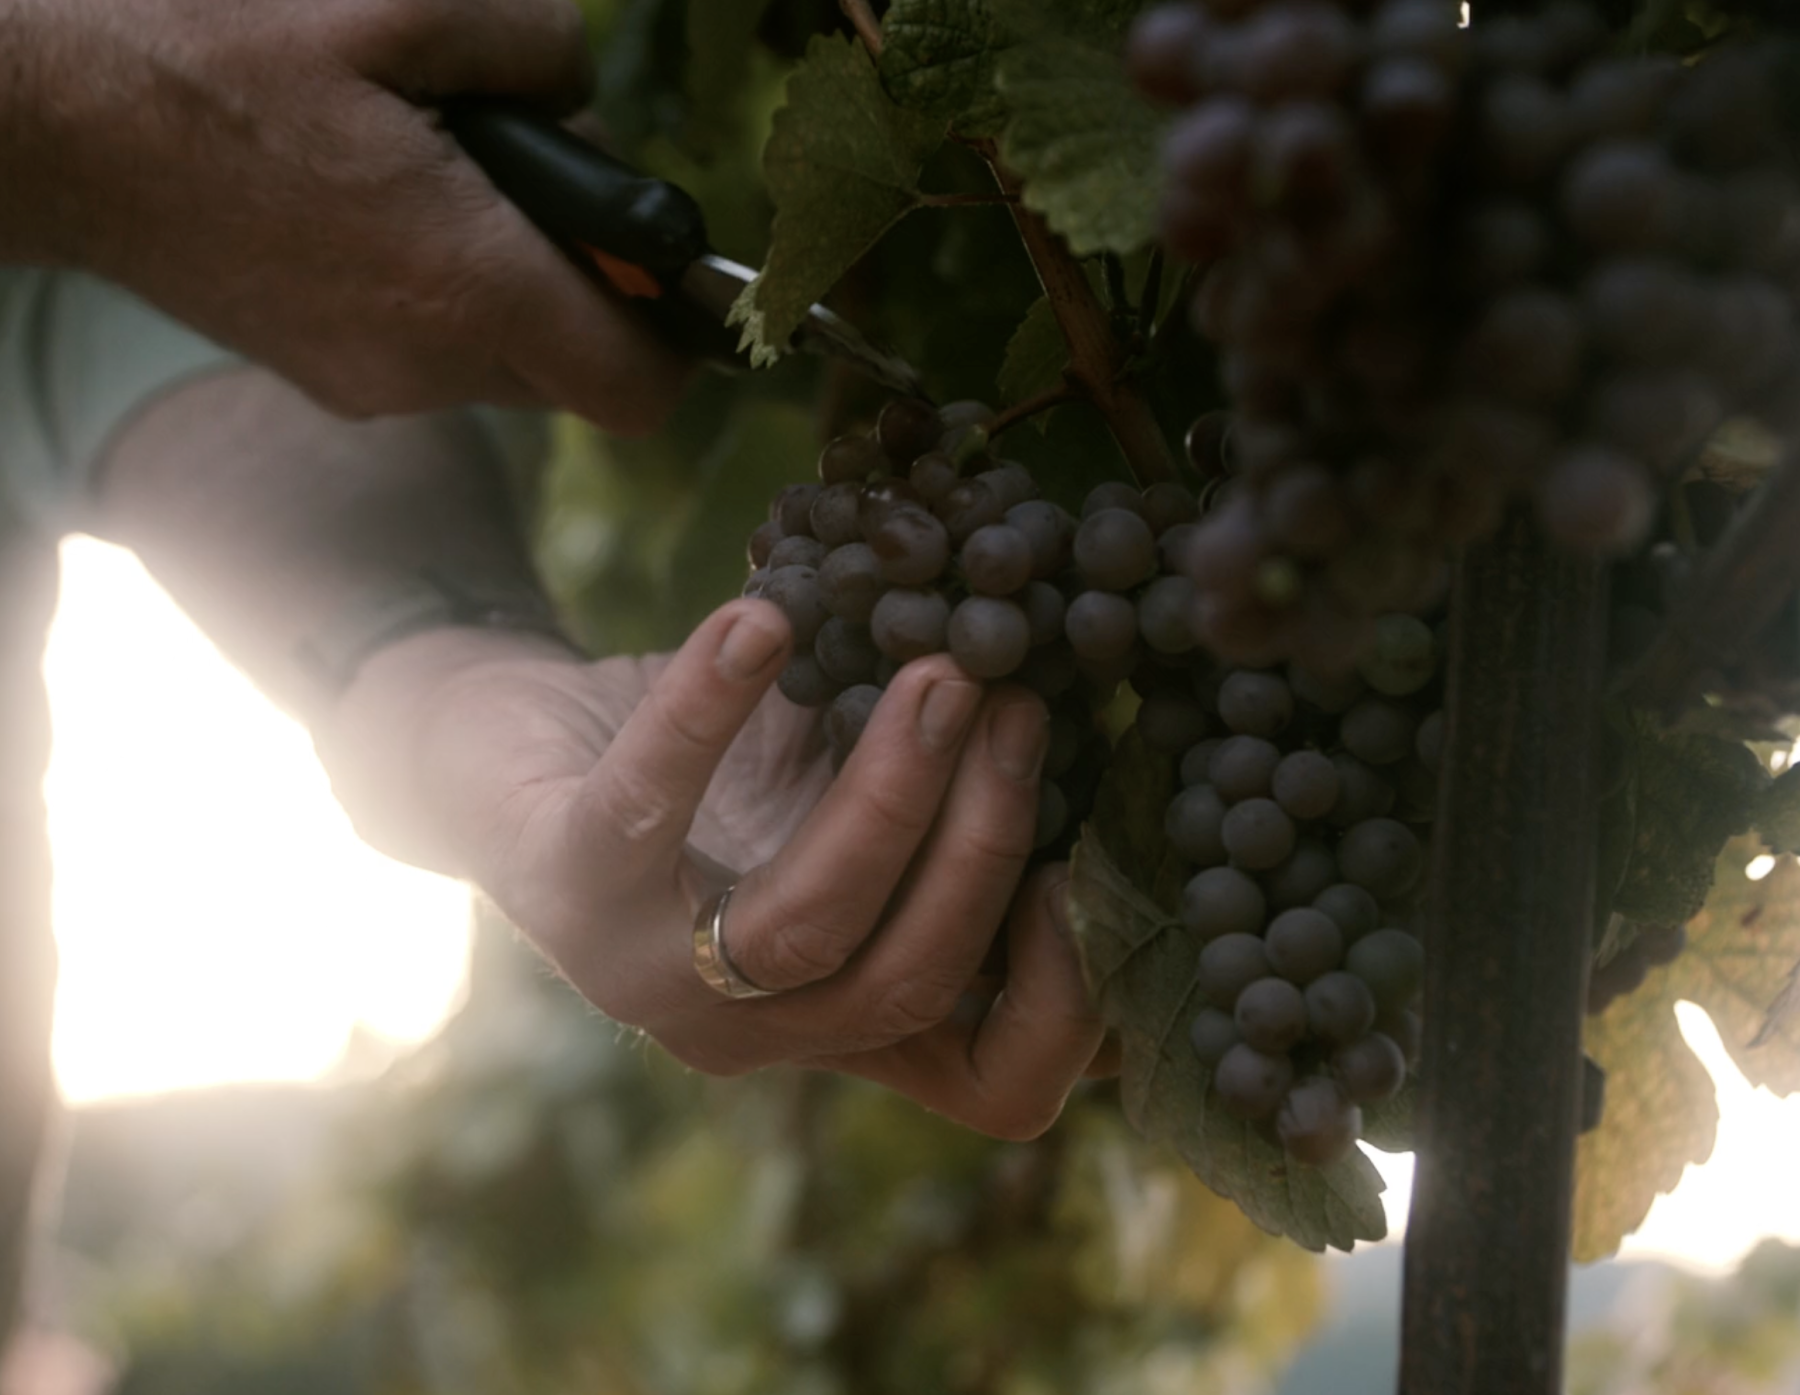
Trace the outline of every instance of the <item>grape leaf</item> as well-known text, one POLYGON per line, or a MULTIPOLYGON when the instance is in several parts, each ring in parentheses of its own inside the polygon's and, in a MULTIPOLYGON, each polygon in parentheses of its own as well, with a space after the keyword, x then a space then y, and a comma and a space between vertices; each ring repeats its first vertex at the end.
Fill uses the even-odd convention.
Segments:
POLYGON ((1017 46, 1000 56, 995 80, 1011 111, 1002 141, 1002 158, 1024 181, 1024 203, 1044 216, 1078 255, 1107 251, 1130 254, 1154 240, 1160 184, 1159 150, 1165 119, 1131 86, 1118 53, 1065 38, 1051 38, 1017 46))
POLYGON ((1614 1003, 1603 1015, 1588 1020, 1584 1036, 1585 1051, 1607 1072, 1604 1113, 1599 1128, 1583 1136, 1578 1147, 1572 1253, 1576 1262, 1587 1263, 1609 1256, 1642 1224, 1657 1194, 1673 1191, 1690 1163, 1703 1163, 1712 1153, 1718 1117, 1712 1080, 1685 1043, 1674 1014, 1675 998, 1669 995, 1660 970, 1651 983, 1614 1003))
POLYGON ((731 322, 745 327, 744 343, 760 366, 776 360, 807 312, 894 223, 918 204, 917 180, 924 161, 944 139, 946 122, 901 108, 885 94, 867 52, 852 38, 818 35, 789 83, 786 105, 776 115, 764 158, 765 174, 776 209, 770 254, 765 268, 733 308, 731 322))
POLYGON ((1165 837, 1163 827, 1166 808, 1176 789, 1176 761, 1152 751, 1134 725, 1119 742, 1097 794, 1090 824, 1116 870, 1157 904, 1173 908, 1186 881, 1186 868, 1165 837))
POLYGON ((1661 733, 1647 716, 1632 722, 1631 764, 1634 796, 1632 843, 1611 908, 1630 919, 1657 924, 1683 924, 1705 903, 1716 859, 1728 840, 1750 828, 1756 802, 1761 799, 1770 779, 1760 760, 1740 742, 1708 736, 1661 733))
POLYGON ((1331 1246, 1349 1251, 1357 1240, 1380 1240, 1386 1233, 1379 1175, 1361 1151, 1325 1169, 1297 1166, 1253 1125, 1229 1116, 1209 1093, 1210 1073, 1187 1045, 1187 1024, 1203 1004, 1193 980, 1199 945, 1118 871, 1091 830, 1076 848, 1071 877, 1071 916, 1085 968, 1107 1025, 1118 1034, 1123 1051, 1122 1090, 1126 1117, 1151 1141, 1169 1140, 1203 1183, 1237 1203, 1254 1223, 1316 1251, 1331 1246))
POLYGON ((1706 1009, 1734 1061, 1750 1082, 1782 1096, 1800 1093, 1800 1021, 1773 1011, 1800 960, 1800 864, 1785 856, 1764 879, 1752 881, 1744 869, 1760 850, 1752 838, 1734 840, 1721 858, 1713 892, 1704 910, 1688 924, 1689 947, 1670 971, 1678 995, 1706 1009))
POLYGON ((1005 120, 1005 106, 994 85, 995 66, 1000 53, 1014 41, 1010 29, 995 16, 987 0, 896 0, 883 19, 884 47, 878 71, 888 95, 900 105, 952 123, 962 135, 973 137, 996 136, 1005 120))
POLYGON ((1115 51, 1120 49, 1130 25, 1151 0, 989 0, 995 12, 1019 38, 1039 38, 1053 35, 1078 39, 1095 47, 1115 51))
POLYGON ((884 47, 879 66, 883 85, 896 103, 947 120, 966 138, 998 137, 1011 109, 996 85, 997 68, 1006 52, 1025 40, 1056 37, 1080 40, 1107 52, 1117 52, 1130 22, 1143 7, 1144 0, 895 0, 883 20, 884 47))
POLYGON ((1182 882, 1182 868, 1161 834, 1161 814, 1173 785, 1172 762, 1151 754, 1134 731, 1123 740, 1072 863, 1069 913, 1087 978, 1108 1027, 1118 1034, 1123 1051, 1122 1090, 1125 1113, 1134 1128, 1152 1141, 1168 1140, 1205 1185, 1234 1201, 1256 1225, 1314 1250, 1352 1248, 1357 1240, 1379 1240, 1386 1232, 1379 1174, 1360 1150, 1330 1168, 1316 1169, 1294 1164, 1254 1126, 1232 1117, 1209 1095, 1210 1073, 1188 1047, 1187 1024, 1202 1005, 1193 979, 1200 947, 1166 909, 1182 882))
POLYGON ((1710 1154, 1717 1117, 1713 1086, 1681 1036, 1673 1009, 1677 1001, 1691 1001, 1707 1011, 1734 1060, 1750 1081, 1782 1095, 1800 1092, 1800 1019, 1779 1009, 1800 960, 1800 865, 1785 856, 1765 879, 1752 882, 1744 868, 1759 850, 1753 838, 1731 840, 1717 862, 1713 891, 1704 909, 1688 923, 1689 947, 1674 964, 1654 971, 1642 987, 1587 1024, 1586 1049, 1608 1073, 1606 1110, 1601 1127, 1582 1141, 1578 1160, 1575 1258, 1584 1262, 1610 1253, 1641 1223, 1657 1193, 1672 1190, 1688 1162, 1702 1162, 1710 1154))
MULTIPOLYGON (((1046 295, 1033 305, 1009 343, 996 383, 1003 402, 1011 405, 1026 401, 1052 389, 1060 383, 1070 362, 1070 348, 1055 315, 1053 306, 1046 295)), ((1052 414, 1046 411, 1034 418, 1040 431, 1044 430, 1052 414)))
POLYGON ((1417 1088, 1417 1078, 1410 1075, 1401 1091, 1391 1099, 1363 1106, 1363 1138, 1370 1145, 1388 1153, 1403 1153, 1413 1150, 1417 1088))

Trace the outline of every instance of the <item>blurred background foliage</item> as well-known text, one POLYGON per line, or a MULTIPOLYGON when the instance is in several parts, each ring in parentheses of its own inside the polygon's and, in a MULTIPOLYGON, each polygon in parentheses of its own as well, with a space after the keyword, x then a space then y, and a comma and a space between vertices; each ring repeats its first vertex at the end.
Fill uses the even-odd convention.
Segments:
POLYGON ((884 1395, 889 1392, 1043 1395, 1074 1390, 1110 1395, 1218 1395, 1267 1390, 1319 1314, 1318 1261, 1261 1233, 1179 1167, 1145 1152, 1097 1089, 1045 1140, 1024 1146, 982 1140, 876 1088, 805 1072, 771 1072, 743 1082, 705 1083, 598 1020, 491 920, 480 931, 469 1003, 435 1043, 375 1083, 341 1091, 232 1092, 152 1117, 145 1105, 82 1116, 63 1244, 87 1265, 89 1335, 129 1359, 120 1395, 251 1395, 328 1390, 346 1395, 884 1395), (109 1160, 132 1171, 130 1183, 95 1175, 109 1160))

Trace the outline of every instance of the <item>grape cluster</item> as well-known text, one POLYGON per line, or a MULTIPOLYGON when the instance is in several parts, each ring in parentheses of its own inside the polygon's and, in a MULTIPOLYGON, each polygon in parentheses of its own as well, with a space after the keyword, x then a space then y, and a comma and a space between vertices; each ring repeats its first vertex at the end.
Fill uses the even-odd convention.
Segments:
POLYGON ((1429 606, 1442 586, 1446 545, 1483 535, 1515 497, 1531 497, 1550 534, 1577 551, 1618 556, 1643 542, 1662 488, 1728 413, 1791 413, 1799 360, 1800 192, 1784 163, 1778 87, 1766 52, 1725 48, 1694 67, 1602 53, 1608 29, 1586 4, 1554 3, 1532 17, 1503 16, 1463 29, 1444 0, 1209 0, 1150 12, 1132 36, 1132 66, 1147 91, 1187 108, 1168 138, 1165 233, 1172 250, 1209 265, 1194 308, 1198 325, 1220 347, 1223 378, 1234 405, 1229 486, 1181 561, 1201 592, 1197 623, 1207 646, 1241 663, 1267 665, 1289 655, 1318 668, 1342 668, 1381 611, 1429 606))
POLYGON ((1444 718, 1436 704, 1439 638, 1432 628, 1411 615, 1381 616, 1358 671, 1328 680, 1291 664, 1285 672, 1224 667, 1201 670, 1197 688, 1207 724, 1219 733, 1195 742, 1181 758, 1182 788, 1168 808, 1164 829, 1174 849, 1195 869, 1180 898, 1180 922, 1201 944, 1195 988, 1207 1004, 1191 1022, 1191 1041, 1224 1108, 1246 1119, 1270 1122, 1291 1157, 1319 1166, 1346 1154, 1362 1130, 1360 1106, 1387 1099, 1400 1089, 1420 1044, 1416 1000, 1422 981, 1423 949, 1414 932, 1415 897, 1426 855, 1417 828, 1431 820, 1444 718))
POLYGON ((903 399, 884 408, 873 434, 846 435, 824 447, 819 482, 784 488, 749 544, 752 574, 745 591, 777 603, 792 624, 797 652, 779 680, 782 693, 799 705, 828 709, 824 729, 840 764, 858 740, 883 689, 904 663, 945 651, 973 678, 1017 682, 1037 692, 1051 708, 1051 738, 1040 795, 1038 846, 1044 850, 1063 842, 1084 816, 1110 752, 1095 717, 1146 652, 1178 656, 1194 649, 1191 581, 1162 574, 1160 540, 1194 527, 1200 513, 1194 495, 1178 486, 1103 485, 1088 495, 1080 519, 1044 498, 1024 465, 994 459, 985 430, 994 414, 975 402, 939 407, 903 399))

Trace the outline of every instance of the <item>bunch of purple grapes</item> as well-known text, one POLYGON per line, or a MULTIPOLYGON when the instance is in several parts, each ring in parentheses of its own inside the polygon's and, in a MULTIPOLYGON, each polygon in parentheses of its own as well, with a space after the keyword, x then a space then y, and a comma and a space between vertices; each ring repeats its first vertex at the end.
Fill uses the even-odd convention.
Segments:
POLYGON ((780 605, 796 633, 796 654, 780 678, 781 691, 797 705, 827 709, 825 731, 839 763, 853 749, 884 687, 906 662, 944 651, 976 679, 1017 682, 1037 692, 1051 708, 1051 741, 1040 791, 1038 846, 1046 850, 1064 842, 1085 815, 1111 750, 1095 718, 1146 653, 1184 655, 1196 647, 1191 618, 1195 587, 1186 578, 1163 575, 1161 541, 1194 527, 1200 513, 1194 494, 1176 485, 1103 485, 1089 494, 1079 519, 1044 498, 1026 467, 994 458, 986 432, 994 414, 979 403, 932 405, 901 399, 883 409, 874 432, 835 439, 821 453, 819 483, 786 487, 751 540, 749 593, 780 605))
POLYGON ((1164 829, 1174 849, 1195 869, 1180 898, 1180 923, 1202 943, 1195 987, 1205 1005, 1191 1022, 1191 1041, 1224 1108, 1245 1119, 1270 1123, 1290 1156, 1313 1166, 1332 1162, 1352 1148, 1363 1127, 1360 1106, 1389 1099, 1401 1088, 1420 1045, 1416 1004, 1424 968, 1413 903, 1426 857, 1419 831, 1432 817, 1443 721, 1437 698, 1440 638, 1419 618, 1396 614, 1381 617, 1358 670, 1328 679, 1292 665, 1284 672, 1222 667, 1201 670, 1195 687, 1211 734, 1188 748, 1181 761, 1182 788, 1168 808, 1164 829))
POLYGON ((1212 0, 1151 11, 1132 37, 1133 69, 1149 92, 1187 107, 1167 143, 1166 238, 1172 250, 1209 265, 1194 309, 1199 326, 1218 344, 1234 414, 1231 485, 1181 559, 1199 588, 1198 629, 1210 649, 1249 665, 1295 657, 1317 668, 1341 668, 1384 610, 1421 611, 1441 594, 1446 546, 1488 533, 1514 498, 1532 498, 1547 531, 1572 549, 1611 557, 1636 549, 1650 531, 1662 490, 1727 414, 1762 413, 1787 426, 1800 376, 1800 195, 1785 157, 1778 88, 1767 52, 1740 48, 1716 52, 1695 67, 1604 54, 1608 29, 1588 5, 1567 2, 1462 28, 1448 0, 1212 0))

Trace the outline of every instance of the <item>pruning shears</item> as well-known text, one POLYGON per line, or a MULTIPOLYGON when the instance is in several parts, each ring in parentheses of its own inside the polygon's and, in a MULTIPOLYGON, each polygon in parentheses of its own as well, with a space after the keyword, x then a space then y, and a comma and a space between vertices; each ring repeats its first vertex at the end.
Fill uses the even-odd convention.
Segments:
MULTIPOLYGON (((584 270, 599 277, 636 305, 647 320, 676 347, 723 366, 744 367, 749 360, 738 351, 738 331, 727 326, 728 313, 757 273, 712 251, 701 207, 683 188, 645 175, 531 109, 501 99, 460 99, 444 108, 445 125, 501 193, 584 270)), ((835 312, 814 304, 794 338, 793 347, 845 359, 873 380, 903 395, 924 396, 918 375, 903 359, 879 349, 835 312)))

